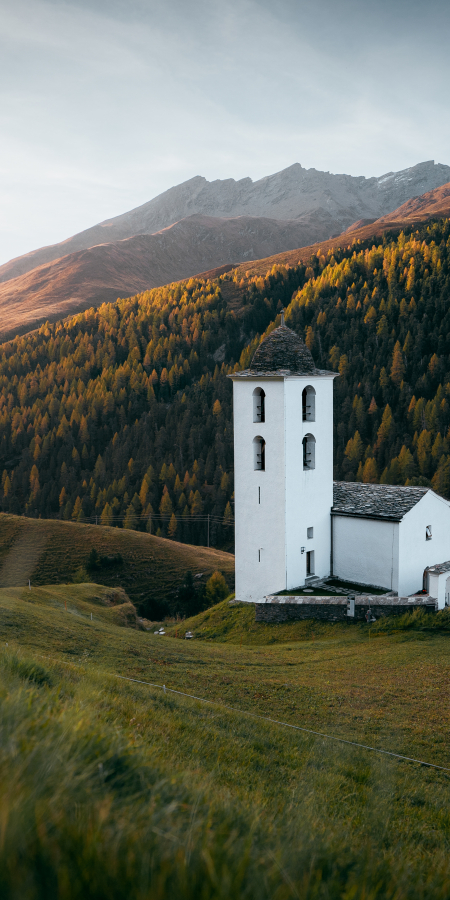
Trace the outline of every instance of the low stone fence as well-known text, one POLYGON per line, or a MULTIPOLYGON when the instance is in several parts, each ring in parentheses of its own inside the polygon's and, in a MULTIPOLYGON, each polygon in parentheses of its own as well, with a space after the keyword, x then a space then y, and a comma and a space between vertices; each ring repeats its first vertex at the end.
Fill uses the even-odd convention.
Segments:
POLYGON ((334 622, 360 622, 387 616, 399 616, 417 609, 424 609, 428 612, 435 612, 437 608, 437 601, 428 595, 420 595, 412 597, 398 597, 392 594, 385 595, 356 595, 354 602, 347 597, 325 596, 283 596, 271 595, 255 603, 255 622, 277 623, 310 619, 334 622))

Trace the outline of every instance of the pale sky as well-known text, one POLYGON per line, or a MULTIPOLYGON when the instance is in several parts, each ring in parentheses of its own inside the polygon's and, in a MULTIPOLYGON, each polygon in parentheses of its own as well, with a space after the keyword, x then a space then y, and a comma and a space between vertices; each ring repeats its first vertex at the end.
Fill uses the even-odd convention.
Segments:
POLYGON ((450 165, 449 75, 450 2, 441 0, 241 0, 0 0, 0 262, 64 238, 143 203, 170 187, 198 174, 211 179, 250 177, 255 180, 299 161, 304 167, 371 177, 430 159, 450 165))

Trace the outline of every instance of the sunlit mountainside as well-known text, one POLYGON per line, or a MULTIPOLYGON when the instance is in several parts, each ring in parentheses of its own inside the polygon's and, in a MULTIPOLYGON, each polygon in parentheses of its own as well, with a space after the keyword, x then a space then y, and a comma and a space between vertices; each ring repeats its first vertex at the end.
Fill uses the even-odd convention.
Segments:
POLYGON ((195 278, 92 310, 11 341, 0 348, 0 443, 1 501, 4 512, 133 527, 192 543, 206 543, 206 521, 209 514, 210 544, 227 548, 233 547, 233 446, 230 371, 247 365, 263 334, 275 326, 281 306, 287 308, 286 323, 304 337, 319 367, 339 370, 335 385, 335 477, 405 484, 431 484, 438 492, 450 497, 450 421, 449 306, 450 224, 447 220, 315 253, 295 266, 272 266, 264 276, 235 270, 213 279, 195 278))
MULTIPOLYGON (((226 264, 234 265, 327 240, 352 226, 371 223, 392 213, 400 205, 450 182, 450 167, 429 161, 401 171, 371 178, 348 176, 304 168, 298 164, 254 182, 250 178, 209 181, 198 176, 165 192, 142 206, 101 223, 59 243, 33 251, 0 266, 0 335, 4 338, 25 332, 47 320, 53 321, 94 305, 192 276, 226 264)), ((407 211, 403 210, 400 218, 407 218, 407 211)))

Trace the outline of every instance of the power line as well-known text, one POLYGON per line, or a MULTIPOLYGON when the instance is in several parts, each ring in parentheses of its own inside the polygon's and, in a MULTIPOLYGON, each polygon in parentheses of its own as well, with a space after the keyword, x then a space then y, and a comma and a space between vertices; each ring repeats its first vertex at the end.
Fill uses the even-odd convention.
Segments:
MULTIPOLYGON (((233 516, 225 521, 224 517, 205 514, 203 515, 175 516, 177 523, 186 524, 193 523, 208 522, 218 524, 224 527, 235 526, 235 521, 233 516)), ((150 514, 151 515, 139 514, 127 516, 130 521, 147 521, 170 522, 172 515, 150 514)), ((101 518, 101 514, 89 516, 83 516, 76 520, 83 523, 92 522, 99 524, 97 520, 101 518)), ((118 515, 111 514, 108 518, 109 521, 122 521, 127 517, 126 513, 118 515)), ((69 521, 64 519, 55 518, 55 521, 69 521)))
MULTIPOLYGON (((161 685, 120 675, 116 673, 108 672, 108 675, 128 682, 140 684, 160 689, 167 693, 171 693, 203 703, 216 706, 222 709, 236 713, 243 716, 247 716, 308 734, 362 749, 401 760, 414 763, 445 772, 450 772, 450 767, 442 766, 390 751, 342 738, 335 735, 331 735, 287 722, 258 714, 251 711, 241 709, 222 703, 218 701, 200 697, 161 685)), ((58 664, 62 663, 76 668, 87 667, 65 660, 57 660, 53 658, 37 654, 41 658, 49 660, 58 664)))

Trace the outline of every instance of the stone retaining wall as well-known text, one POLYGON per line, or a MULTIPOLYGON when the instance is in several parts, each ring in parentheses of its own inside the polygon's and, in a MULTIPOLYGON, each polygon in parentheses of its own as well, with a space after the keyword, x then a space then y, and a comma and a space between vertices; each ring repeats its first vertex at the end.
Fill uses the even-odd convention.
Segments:
POLYGON ((424 609, 428 612, 436 612, 436 603, 434 599, 428 597, 420 598, 411 602, 410 598, 386 597, 371 597, 366 596, 355 599, 354 616, 348 615, 349 604, 346 598, 292 598, 287 597, 277 598, 267 598, 263 601, 255 604, 255 622, 277 623, 313 619, 332 622, 362 622, 367 621, 366 617, 369 610, 375 619, 388 616, 399 616, 417 609, 424 609))

